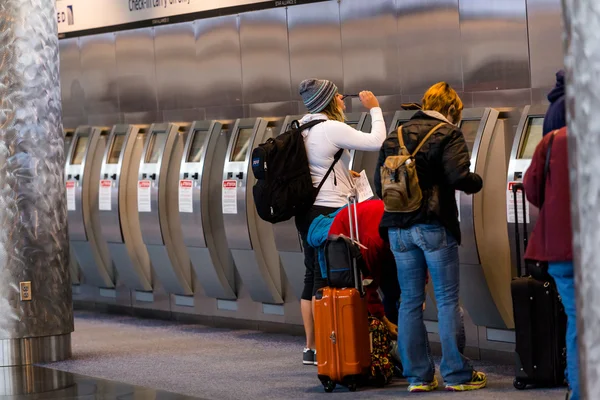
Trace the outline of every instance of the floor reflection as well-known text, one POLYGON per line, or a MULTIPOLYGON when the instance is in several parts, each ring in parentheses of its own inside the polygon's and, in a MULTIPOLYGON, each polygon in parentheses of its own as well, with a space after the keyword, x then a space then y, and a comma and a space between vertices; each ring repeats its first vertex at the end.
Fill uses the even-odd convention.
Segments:
POLYGON ((133 400, 185 400, 198 398, 107 380, 36 366, 25 366, 21 367, 0 367, 0 400, 33 400, 76 399, 95 400, 104 399, 133 400))

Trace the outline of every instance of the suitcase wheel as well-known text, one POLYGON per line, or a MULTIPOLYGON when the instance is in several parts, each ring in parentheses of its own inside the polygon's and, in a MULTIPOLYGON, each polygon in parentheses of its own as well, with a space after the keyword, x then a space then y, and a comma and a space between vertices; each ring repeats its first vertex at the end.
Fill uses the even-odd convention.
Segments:
POLYGON ((526 388, 527 384, 527 383, 524 382, 517 379, 514 379, 513 381, 513 385, 516 389, 520 390, 524 390, 526 388))
POLYGON ((330 380, 329 381, 323 382, 323 384, 325 392, 330 393, 335 389, 336 385, 336 383, 330 380))

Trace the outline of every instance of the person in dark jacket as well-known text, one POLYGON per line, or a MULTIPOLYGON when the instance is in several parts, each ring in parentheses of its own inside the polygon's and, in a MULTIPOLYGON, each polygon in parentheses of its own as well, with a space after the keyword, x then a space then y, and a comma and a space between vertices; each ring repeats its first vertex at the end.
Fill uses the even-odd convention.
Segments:
POLYGON ((565 72, 561 70, 556 73, 556 83, 555 88, 550 91, 547 97, 550 103, 548 110, 544 119, 543 130, 543 134, 544 136, 553 130, 566 126, 565 90, 564 76, 565 72))
MULTIPOLYGON (((461 119, 463 104, 456 92, 445 82, 434 84, 425 94, 423 100, 423 110, 418 112, 399 129, 408 151, 412 152, 432 128, 442 122, 447 122, 431 136, 415 157, 420 188, 423 193, 422 205, 417 211, 406 213, 395 213, 385 212, 380 225, 380 233, 388 239, 395 257, 402 297, 399 310, 398 337, 399 352, 411 392, 430 391, 438 387, 424 323, 422 305, 425 299, 425 280, 428 269, 431 276, 438 308, 439 330, 443 354, 440 368, 447 390, 458 391, 481 389, 487 384, 487 376, 474 370, 470 361, 461 352, 459 341, 462 325, 459 307, 459 258, 458 249, 461 239, 455 189, 471 194, 479 192, 482 187, 482 178, 470 171, 470 157, 464 136, 457 126, 461 119)), ((376 193, 383 199, 380 169, 388 156, 397 155, 399 150, 398 132, 393 132, 385 141, 380 151, 375 177, 376 193)))
MULTIPOLYGON (((540 208, 539 216, 528 243, 525 255, 526 260, 548 261, 548 272, 554 280, 567 316, 567 330, 566 334, 567 360, 566 376, 571 390, 570 400, 579 400, 578 343, 576 314, 571 215, 570 210, 569 166, 567 148, 567 131, 566 126, 557 131, 552 131, 558 126, 550 124, 550 131, 536 147, 531 164, 526 173, 523 182, 528 201, 536 207, 540 208), (549 144, 552 139, 549 168, 545 184, 543 206, 541 196, 543 176, 549 144)), ((557 109, 549 109, 546 118, 559 124, 564 122, 564 115, 557 117, 551 114, 557 109)), ((564 109, 557 111, 564 113, 564 109)))

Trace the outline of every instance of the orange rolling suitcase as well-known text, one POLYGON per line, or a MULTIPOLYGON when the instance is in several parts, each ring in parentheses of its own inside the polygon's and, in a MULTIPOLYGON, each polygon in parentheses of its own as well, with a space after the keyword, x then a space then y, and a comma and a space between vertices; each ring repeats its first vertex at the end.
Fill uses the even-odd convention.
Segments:
MULTIPOLYGON (((362 285, 362 278, 354 259, 350 260, 355 276, 356 288, 338 288, 326 287, 318 291, 316 295, 315 312, 315 330, 318 370, 318 378, 322 383, 326 392, 332 392, 338 383, 347 386, 350 391, 355 391, 358 385, 367 379, 370 372, 371 358, 368 315, 366 302, 362 285)), ((349 201, 348 210, 350 214, 353 210, 354 216, 350 215, 350 223, 351 239, 354 245, 358 245, 358 235, 356 209, 356 200, 353 196, 349 201)))

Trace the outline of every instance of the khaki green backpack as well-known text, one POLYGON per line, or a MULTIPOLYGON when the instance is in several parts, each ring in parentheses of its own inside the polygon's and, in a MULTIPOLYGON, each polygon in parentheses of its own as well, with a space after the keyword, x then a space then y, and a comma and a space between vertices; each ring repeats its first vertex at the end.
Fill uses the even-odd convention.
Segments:
POLYGON ((400 146, 399 154, 394 156, 387 157, 383 165, 380 169, 381 176, 382 192, 385 210, 386 212, 406 213, 416 211, 421 207, 422 199, 422 194, 419 183, 416 166, 415 156, 432 134, 446 123, 440 123, 430 130, 411 155, 404 144, 402 132, 402 127, 398 127, 398 138, 400 146))

